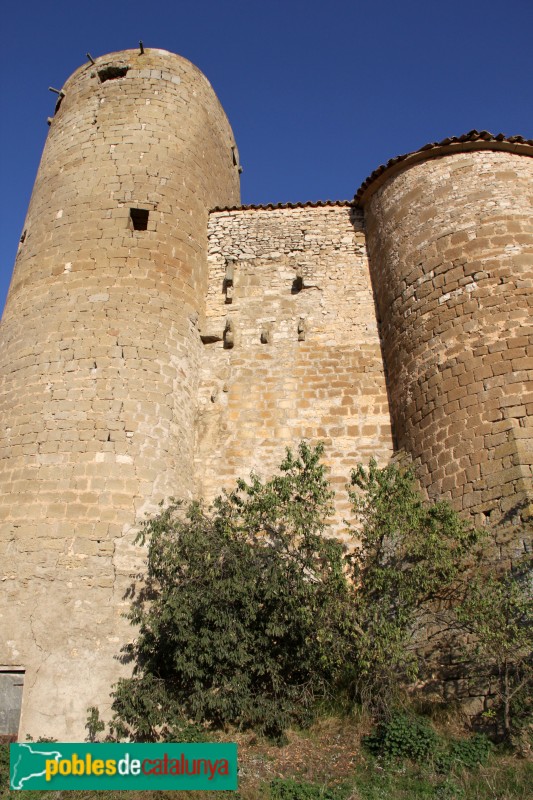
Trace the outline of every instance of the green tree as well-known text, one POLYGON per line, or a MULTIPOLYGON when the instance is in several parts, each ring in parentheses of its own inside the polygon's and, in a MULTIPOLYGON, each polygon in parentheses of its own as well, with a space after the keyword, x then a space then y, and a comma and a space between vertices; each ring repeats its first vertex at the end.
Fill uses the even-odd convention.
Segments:
POLYGON ((381 469, 373 462, 352 472, 350 493, 356 522, 353 526, 354 546, 349 555, 326 528, 332 513, 332 496, 321 460, 323 448, 301 444, 296 455, 288 451, 277 475, 265 482, 253 474, 249 481, 238 480, 236 490, 219 497, 209 511, 194 503, 186 510, 176 501, 145 523, 140 538, 148 543, 148 572, 145 586, 129 614, 139 634, 126 651, 134 666, 132 678, 119 681, 114 692, 112 728, 117 736, 150 741, 162 738, 189 739, 202 734, 197 725, 217 727, 229 724, 279 737, 291 723, 309 723, 319 703, 327 698, 357 701, 379 711, 394 709, 402 692, 421 674, 422 654, 428 647, 428 633, 437 634, 431 644, 435 658, 445 644, 443 620, 458 634, 454 610, 465 593, 464 578, 475 563, 475 551, 483 536, 463 522, 447 503, 425 503, 416 489, 412 473, 393 464, 381 469))
POLYGON ((441 635, 435 647, 443 646, 443 618, 455 603, 460 592, 459 585, 482 534, 469 527, 446 502, 425 503, 417 490, 412 472, 393 463, 380 470, 373 459, 367 469, 360 466, 352 473, 350 496, 359 528, 354 529, 356 545, 351 558, 353 580, 356 588, 355 613, 359 632, 353 676, 355 696, 372 708, 390 710, 398 700, 401 691, 420 675, 422 645, 427 644, 428 629, 440 628, 441 635))
POLYGON ((338 541, 324 536, 326 520, 331 513, 331 494, 320 459, 323 447, 313 448, 301 443, 297 456, 288 451, 278 474, 265 483, 253 474, 249 483, 239 480, 236 491, 218 498, 209 514, 195 504, 184 514, 179 503, 173 503, 145 523, 141 538, 148 541, 148 585, 130 612, 131 622, 138 627, 138 637, 128 650, 134 662, 133 678, 121 680, 114 691, 114 730, 118 735, 145 740, 179 736, 186 719, 218 726, 229 723, 278 737, 291 722, 308 722, 318 701, 330 695, 351 652, 353 605, 352 590, 345 576, 343 548, 338 541))
POLYGON ((526 562, 514 572, 479 576, 472 580, 465 598, 458 608, 457 616, 465 631, 473 637, 466 653, 471 672, 476 679, 485 677, 487 684, 492 683, 495 690, 495 712, 500 716, 505 737, 509 740, 523 727, 533 722, 533 707, 531 690, 533 686, 533 607, 531 562, 526 562))

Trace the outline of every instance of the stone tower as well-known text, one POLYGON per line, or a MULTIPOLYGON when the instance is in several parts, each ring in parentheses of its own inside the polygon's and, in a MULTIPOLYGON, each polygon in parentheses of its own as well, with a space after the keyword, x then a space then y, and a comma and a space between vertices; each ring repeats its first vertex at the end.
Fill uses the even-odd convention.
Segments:
POLYGON ((22 683, 24 687, 19 735, 52 735, 65 741, 83 738, 87 706, 95 704, 105 713, 111 687, 123 669, 115 657, 132 632, 122 615, 129 601, 130 581, 144 568, 133 540, 144 515, 169 496, 212 498, 253 469, 266 477, 301 439, 325 442, 331 481, 336 490, 336 533, 351 511, 345 484, 351 468, 373 455, 384 465, 398 447, 410 452, 429 496, 449 498, 458 511, 472 514, 476 522, 500 523, 497 558, 512 560, 530 546, 513 523, 531 516, 533 504, 533 204, 533 140, 474 132, 424 147, 377 168, 351 201, 239 206, 239 162, 231 127, 207 80, 191 63, 162 50, 140 50, 107 55, 77 70, 61 91, 30 204, 0 332, 0 735, 17 731, 22 683))
POLYGON ((0 666, 14 674, 25 669, 21 733, 47 734, 66 740, 82 737, 86 706, 105 698, 120 669, 114 657, 125 638, 124 597, 136 557, 131 531, 149 509, 169 494, 191 495, 193 467, 194 413, 200 343, 199 331, 207 282, 207 220, 210 207, 239 203, 238 155, 230 125, 206 77, 187 60, 162 50, 117 52, 82 66, 68 79, 59 97, 32 196, 1 327, 0 352, 0 528, 2 580, 0 666))
MULTIPOLYGON (((476 522, 511 523, 530 517, 533 509, 533 338, 532 313, 533 281, 533 141, 475 132, 446 140, 394 160, 376 171, 363 185, 355 199, 364 206, 367 243, 382 337, 383 357, 388 376, 390 409, 397 447, 406 449, 417 460, 418 472, 431 497, 450 499, 457 510, 475 514, 476 522)), ((511 524, 509 556, 522 554, 525 542, 517 542, 511 524)))

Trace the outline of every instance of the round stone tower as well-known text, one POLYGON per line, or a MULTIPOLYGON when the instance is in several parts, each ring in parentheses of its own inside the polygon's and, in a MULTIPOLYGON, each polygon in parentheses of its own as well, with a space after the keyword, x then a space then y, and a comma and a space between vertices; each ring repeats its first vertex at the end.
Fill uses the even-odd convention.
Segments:
MULTIPOLYGON (((449 498, 457 509, 475 513, 476 521, 515 521, 530 514, 533 497, 533 328, 532 324, 533 278, 533 141, 474 132, 459 138, 450 139, 394 160, 377 170, 363 185, 356 198, 364 207, 367 236, 397 448, 407 449, 417 461, 421 478, 430 496, 449 498)), ((510 553, 518 555, 524 544, 513 542, 510 553)))
POLYGON ((0 612, 2 669, 25 670, 21 730, 34 736, 52 734, 62 740, 83 739, 86 708, 93 703, 104 708, 120 667, 114 657, 130 633, 122 615, 131 574, 139 557, 132 543, 135 527, 158 501, 171 495, 187 496, 192 491, 194 420, 201 323, 207 280, 207 218, 209 208, 239 203, 239 177, 235 143, 229 123, 206 77, 187 60, 162 50, 114 52, 82 67, 69 78, 60 93, 31 200, 0 331, 0 498, 2 597, 0 612))

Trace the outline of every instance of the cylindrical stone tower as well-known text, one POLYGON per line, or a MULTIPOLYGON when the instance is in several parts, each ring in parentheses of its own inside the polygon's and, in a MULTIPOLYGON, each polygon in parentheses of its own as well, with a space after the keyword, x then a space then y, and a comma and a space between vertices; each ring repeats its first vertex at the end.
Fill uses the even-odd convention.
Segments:
POLYGON ((207 210, 239 202, 239 179, 235 143, 227 118, 205 76, 187 60, 162 50, 114 52, 80 68, 66 83, 59 98, 33 192, 0 331, 0 507, 2 594, 0 609, 0 668, 25 671, 20 733, 51 734, 62 740, 83 739, 86 708, 93 703, 104 708, 120 667, 114 658, 130 633, 121 615, 137 552, 132 546, 133 529, 162 497, 190 494, 200 324, 206 290, 207 210))
MULTIPOLYGON (((397 446, 410 452, 417 461, 421 478, 431 497, 449 498, 457 509, 475 513, 476 521, 506 522, 530 515, 533 498, 533 192, 533 141, 473 132, 457 139, 449 139, 393 161, 376 171, 365 183, 356 197, 363 206, 376 302, 381 325, 383 354, 388 378, 392 418, 397 446)), ((514 541, 510 555, 518 555, 525 545, 514 541)))

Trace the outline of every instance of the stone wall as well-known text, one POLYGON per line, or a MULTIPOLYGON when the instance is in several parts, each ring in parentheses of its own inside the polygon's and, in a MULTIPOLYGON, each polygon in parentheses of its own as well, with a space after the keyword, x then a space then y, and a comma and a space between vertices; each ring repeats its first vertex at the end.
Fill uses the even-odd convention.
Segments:
POLYGON ((252 469, 262 476, 269 476, 279 464, 287 446, 294 448, 301 439, 324 442, 333 485, 337 492, 336 511, 338 528, 349 511, 345 485, 352 467, 374 455, 384 464, 392 453, 389 411, 361 214, 347 204, 215 212, 210 215, 208 235, 210 275, 201 359, 196 454, 197 491, 210 500, 223 488, 233 487, 236 477, 246 477, 252 469), (223 332, 231 326, 232 348, 224 341, 223 332))
MULTIPOLYGON (((462 152, 421 162, 388 178, 365 203, 365 216, 373 282, 383 338, 383 353, 388 372, 392 419, 397 445, 414 455, 423 483, 432 497, 449 498, 458 510, 474 514, 476 522, 511 522, 531 514, 533 495, 533 330, 531 311, 533 292, 533 159, 509 152, 462 152)), ((525 542, 514 540, 512 528, 509 535, 511 556, 523 553, 525 542)))
POLYGON ((266 479, 278 466, 287 447, 322 441, 336 496, 336 532, 343 536, 349 507, 345 485, 352 467, 373 457, 386 464, 396 446, 412 453, 429 496, 450 498, 456 508, 484 522, 507 522, 508 541, 499 540, 511 560, 529 545, 515 535, 512 523, 530 514, 533 497, 533 330, 531 322, 533 279, 532 158, 532 141, 474 133, 400 157, 374 172, 357 193, 361 205, 343 202, 267 208, 239 207, 238 155, 230 126, 206 78, 186 60, 161 50, 115 52, 81 68, 67 81, 59 98, 32 196, 0 331, 0 673, 3 677, 1 725, 11 734, 24 681, 20 735, 52 735, 64 741, 83 739, 87 706, 108 708, 109 690, 123 669, 115 657, 132 632, 123 617, 131 582, 139 579, 143 554, 132 542, 145 513, 170 496, 213 498, 253 470, 266 479))

